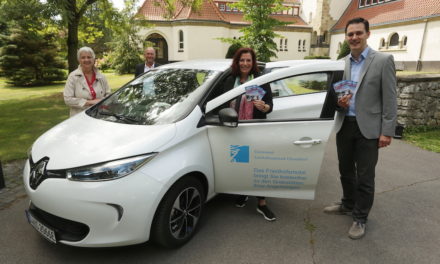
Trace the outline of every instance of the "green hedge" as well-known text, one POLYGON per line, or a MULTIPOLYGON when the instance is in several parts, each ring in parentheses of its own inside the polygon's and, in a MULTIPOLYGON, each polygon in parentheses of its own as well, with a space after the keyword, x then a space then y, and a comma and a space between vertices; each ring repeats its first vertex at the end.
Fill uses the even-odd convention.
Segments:
POLYGON ((330 57, 328 56, 305 56, 304 59, 330 59, 330 57))

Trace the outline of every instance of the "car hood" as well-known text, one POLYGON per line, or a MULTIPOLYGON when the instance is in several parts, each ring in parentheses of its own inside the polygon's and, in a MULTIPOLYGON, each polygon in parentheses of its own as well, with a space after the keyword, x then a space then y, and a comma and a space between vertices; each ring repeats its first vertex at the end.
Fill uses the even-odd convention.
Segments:
POLYGON ((46 169, 63 169, 76 167, 108 161, 147 153, 156 151, 162 146, 174 138, 176 131, 175 124, 157 125, 150 126, 144 125, 136 125, 116 123, 97 119, 89 116, 82 112, 54 127, 39 137, 32 147, 32 158, 35 163, 45 157, 50 158, 46 169))

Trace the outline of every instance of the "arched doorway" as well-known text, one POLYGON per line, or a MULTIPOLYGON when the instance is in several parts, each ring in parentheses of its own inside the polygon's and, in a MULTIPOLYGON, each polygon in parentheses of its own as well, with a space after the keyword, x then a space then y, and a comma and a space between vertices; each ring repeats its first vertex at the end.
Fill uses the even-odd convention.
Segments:
POLYGON ((145 41, 151 43, 146 43, 143 45, 148 46, 152 44, 156 51, 156 61, 161 64, 165 64, 169 62, 168 59, 168 46, 166 41, 162 35, 155 33, 148 35, 145 41))

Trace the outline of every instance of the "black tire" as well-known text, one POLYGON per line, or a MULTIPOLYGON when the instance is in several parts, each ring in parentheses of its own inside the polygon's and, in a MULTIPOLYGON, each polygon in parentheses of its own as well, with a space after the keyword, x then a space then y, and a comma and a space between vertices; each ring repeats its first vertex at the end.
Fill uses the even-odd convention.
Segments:
POLYGON ((204 192, 202 184, 196 179, 192 177, 185 177, 176 182, 168 191, 160 203, 153 221, 151 232, 152 238, 154 242, 164 247, 171 248, 175 248, 181 246, 190 240, 196 231, 201 216, 204 203, 204 192))

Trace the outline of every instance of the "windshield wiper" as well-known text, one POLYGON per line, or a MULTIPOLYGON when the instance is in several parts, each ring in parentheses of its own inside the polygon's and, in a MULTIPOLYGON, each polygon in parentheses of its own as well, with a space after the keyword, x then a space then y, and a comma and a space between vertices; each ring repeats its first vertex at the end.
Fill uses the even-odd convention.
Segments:
POLYGON ((139 121, 140 120, 130 117, 129 117, 122 115, 110 112, 105 112, 99 111, 97 112, 101 115, 110 116, 117 118, 117 119, 122 121, 127 122, 127 121, 131 123, 138 123, 139 121))

